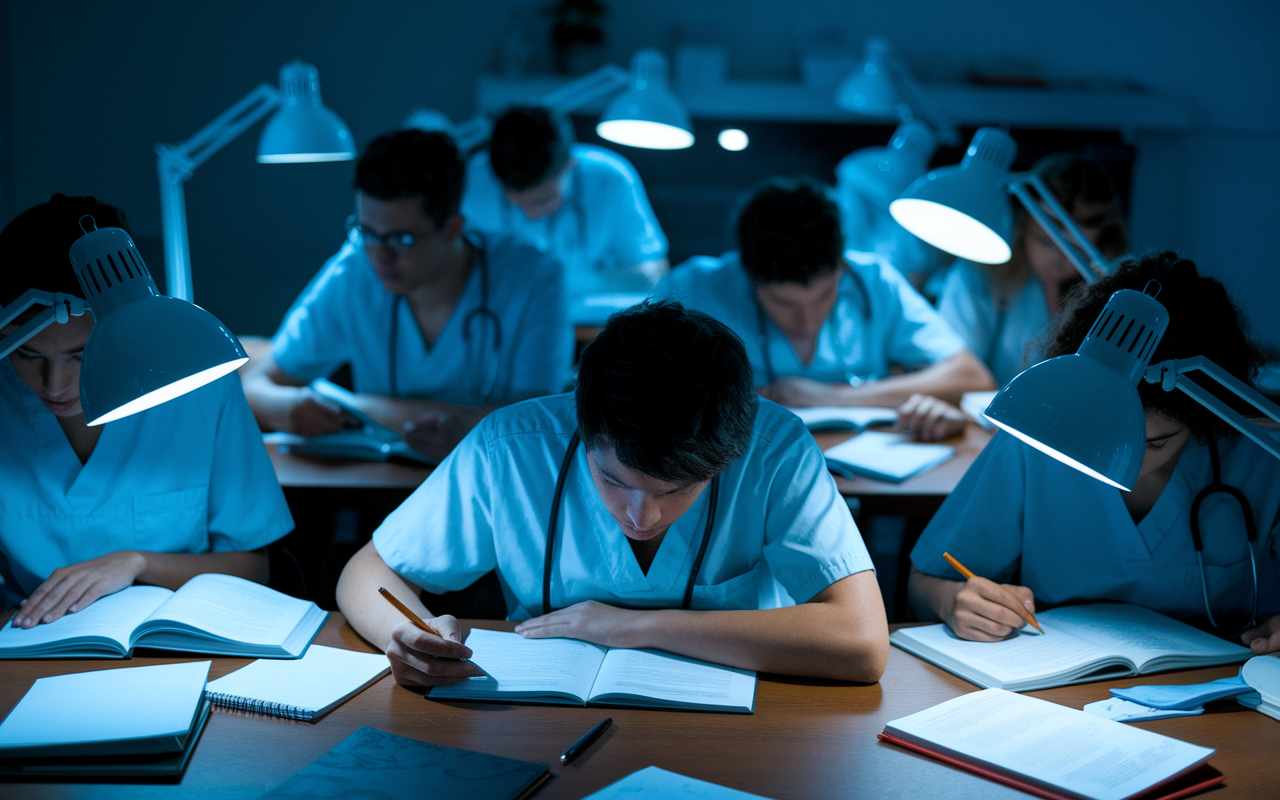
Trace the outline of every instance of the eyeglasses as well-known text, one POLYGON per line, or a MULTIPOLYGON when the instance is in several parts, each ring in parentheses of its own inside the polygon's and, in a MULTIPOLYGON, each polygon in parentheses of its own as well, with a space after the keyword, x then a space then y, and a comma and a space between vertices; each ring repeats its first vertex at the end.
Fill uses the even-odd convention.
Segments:
POLYGON ((401 231, 394 231, 383 234, 375 234, 359 224, 354 216, 348 218, 346 226, 348 239, 355 245, 366 247, 371 247, 381 245, 386 247, 395 253, 402 254, 410 250, 427 235, 401 231))

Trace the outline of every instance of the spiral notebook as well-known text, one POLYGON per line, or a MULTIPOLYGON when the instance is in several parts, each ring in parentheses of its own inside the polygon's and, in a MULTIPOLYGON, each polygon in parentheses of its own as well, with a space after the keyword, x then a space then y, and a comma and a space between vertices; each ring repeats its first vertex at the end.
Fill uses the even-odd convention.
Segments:
POLYGON ((390 669, 387 656, 376 653, 372 654, 312 645, 303 658, 295 660, 261 659, 207 684, 206 695, 215 705, 235 710, 242 710, 299 720, 314 721, 386 675, 390 669))

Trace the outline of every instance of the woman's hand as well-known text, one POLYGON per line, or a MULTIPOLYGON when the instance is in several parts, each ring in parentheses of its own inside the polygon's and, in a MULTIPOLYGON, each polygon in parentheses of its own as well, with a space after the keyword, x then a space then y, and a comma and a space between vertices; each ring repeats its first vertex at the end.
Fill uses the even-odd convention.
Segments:
POLYGON ((1241 637, 1242 642, 1256 654, 1261 655, 1280 652, 1280 615, 1271 617, 1258 626, 1245 632, 1241 637))
POLYGON ((396 682, 408 686, 436 686, 454 683, 473 676, 483 676, 485 672, 467 660, 472 656, 472 650, 461 643, 461 628, 456 618, 446 615, 426 621, 439 632, 440 636, 427 633, 406 620, 397 625, 392 631, 390 644, 386 650, 396 682))
POLYGON ((519 623, 514 630, 526 638, 571 638, 611 647, 626 647, 625 634, 630 623, 634 622, 642 612, 622 609, 595 601, 586 601, 519 623))
POLYGON ((958 435, 964 431, 968 418, 960 409, 933 396, 918 393, 912 395, 905 404, 898 408, 898 430, 911 432, 916 440, 928 442, 942 440, 958 435))
POLYGON ((943 613, 942 618, 959 638, 977 641, 998 641, 1005 638, 1013 631, 1023 627, 1027 624, 1016 610, 1020 607, 1033 614, 1035 609, 1033 590, 1023 586, 995 583, 982 577, 974 577, 961 584, 948 613, 943 613))
POLYGON ((147 564, 145 554, 138 551, 120 550, 86 561, 59 568, 33 592, 13 619, 13 626, 28 629, 40 623, 50 623, 67 614, 82 610, 101 597, 128 587, 145 571, 147 564))

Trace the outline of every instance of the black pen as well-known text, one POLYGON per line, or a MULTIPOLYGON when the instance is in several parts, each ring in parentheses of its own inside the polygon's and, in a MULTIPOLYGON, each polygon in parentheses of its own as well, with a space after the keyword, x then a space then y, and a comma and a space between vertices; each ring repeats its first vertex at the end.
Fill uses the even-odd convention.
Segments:
POLYGON ((607 730, 612 723, 612 718, 605 718, 570 746, 560 757, 560 763, 566 764, 577 757, 607 730))

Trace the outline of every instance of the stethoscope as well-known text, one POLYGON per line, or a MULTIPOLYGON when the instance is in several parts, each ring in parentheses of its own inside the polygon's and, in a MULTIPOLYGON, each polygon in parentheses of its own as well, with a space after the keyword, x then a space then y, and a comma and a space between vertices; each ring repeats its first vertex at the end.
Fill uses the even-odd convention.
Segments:
MULTIPOLYGON (((544 562, 542 597, 542 614, 555 610, 551 603, 551 578, 554 565, 554 544, 565 481, 580 441, 579 432, 575 430, 570 440, 567 451, 562 460, 553 495, 553 502, 548 522, 544 562)), ((711 481, 709 489, 707 517, 699 547, 684 592, 681 609, 690 610, 694 587, 708 546, 715 523, 720 475, 717 474, 711 481)))
MULTIPOLYGON (((768 318, 753 288, 750 294, 755 308, 757 320, 757 332, 762 352, 766 376, 766 384, 773 384, 778 377, 773 363, 770 346, 770 338, 768 330, 768 318)), ((866 285, 860 276, 845 263, 841 268, 843 272, 852 278, 858 287, 858 307, 864 322, 869 323, 871 318, 870 301, 866 285)), ((859 385, 865 381, 855 374, 846 362, 844 372, 846 381, 853 386, 859 385)), ((847 355, 841 350, 840 354, 842 359, 847 355)))
MULTIPOLYGON (((467 313, 463 320, 463 337, 469 352, 472 338, 472 323, 478 318, 482 336, 486 327, 493 327, 493 356, 488 359, 487 373, 479 395, 484 401, 490 398, 496 385, 499 359, 497 354, 501 347, 503 331, 500 317, 489 307, 489 267, 483 242, 467 237, 467 241, 475 253, 475 264, 479 271, 481 287, 481 297, 479 305, 467 313)), ((396 361, 400 308, 405 296, 396 293, 393 300, 390 324, 389 349, 389 378, 390 396, 399 397, 396 361)))
POLYGON ((1202 589, 1208 620, 1215 630, 1220 630, 1211 607, 1208 592, 1208 582, 1203 559, 1203 543, 1199 518, 1200 505, 1215 492, 1223 492, 1236 499, 1243 514, 1251 565, 1253 589, 1253 606, 1251 615, 1246 625, 1229 637, 1233 639, 1255 625, 1259 601, 1259 591, 1255 553, 1256 529, 1251 506, 1243 493, 1236 488, 1222 483, 1220 463, 1216 438, 1209 438, 1209 448, 1212 471, 1212 482, 1194 497, 1190 512, 1190 529, 1202 579, 1202 589))
MULTIPOLYGON (((546 218, 548 247, 553 253, 555 249, 554 231, 556 226, 555 221, 559 219, 562 211, 567 207, 574 215, 577 245, 584 263, 588 257, 588 234, 585 209, 582 204, 582 191, 578 166, 569 170, 570 191, 563 196, 560 206, 546 218)), ((505 230, 516 231, 515 206, 504 193, 500 193, 505 221, 505 230)))

